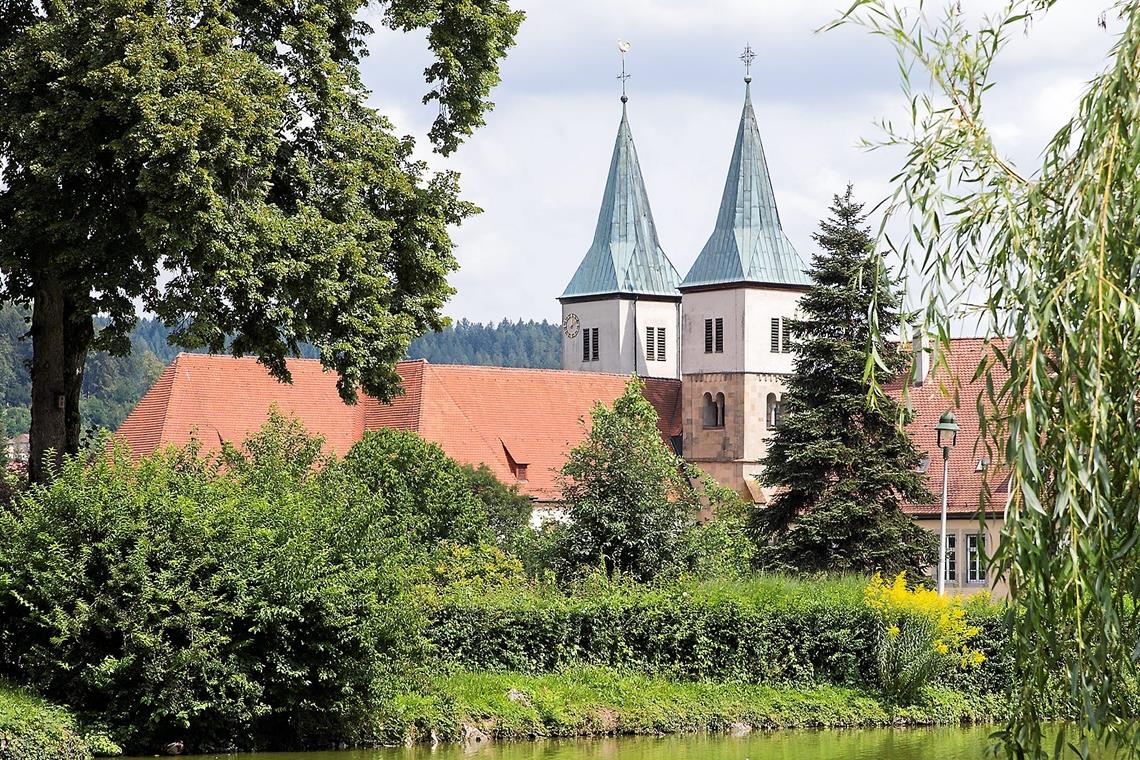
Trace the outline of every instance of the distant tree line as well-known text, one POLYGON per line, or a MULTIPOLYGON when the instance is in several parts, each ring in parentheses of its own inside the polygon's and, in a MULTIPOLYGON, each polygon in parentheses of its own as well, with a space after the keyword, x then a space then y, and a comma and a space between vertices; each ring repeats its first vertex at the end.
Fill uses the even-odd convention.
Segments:
POLYGON ((547 322, 501 320, 498 324, 471 322, 463 318, 439 332, 425 334, 412 342, 408 352, 410 358, 423 358, 433 363, 486 365, 512 367, 555 368, 560 367, 561 351, 558 325, 547 322))
MULTIPOLYGON (((130 333, 131 353, 124 357, 112 356, 104 352, 93 352, 87 357, 83 381, 81 413, 85 430, 117 428, 162 371, 185 348, 169 343, 171 329, 157 319, 142 317, 130 333)), ((413 341, 408 352, 409 358, 425 358, 434 363, 553 368, 559 366, 560 348, 557 325, 546 322, 501 320, 498 324, 473 322, 463 319, 437 333, 429 333, 413 341)), ((28 311, 6 303, 0 309, 0 430, 8 438, 28 431, 30 420, 30 366, 33 344, 24 338, 29 328, 28 311)), ((301 345, 301 355, 306 358, 315 358, 316 352, 311 346, 301 345)))

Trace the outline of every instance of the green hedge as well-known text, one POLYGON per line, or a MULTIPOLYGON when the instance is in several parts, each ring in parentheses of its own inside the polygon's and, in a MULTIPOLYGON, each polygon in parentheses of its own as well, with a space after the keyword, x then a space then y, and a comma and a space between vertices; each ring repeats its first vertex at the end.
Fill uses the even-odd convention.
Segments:
POLYGON ((431 605, 429 634, 440 654, 469 669, 542 673, 581 663, 664 673, 676 678, 732 680, 760 683, 814 682, 853 685, 864 684, 873 667, 877 622, 862 601, 862 583, 851 581, 792 582, 774 577, 737 582, 676 584, 664 587, 597 587, 564 596, 551 590, 448 593, 431 605))
MULTIPOLYGON (((737 581, 677 583, 659 588, 600 584, 565 595, 548 588, 452 591, 432 600, 428 633, 440 655, 467 669, 503 672, 546 673, 583 664, 625 668, 690 680, 714 680, 772 684, 817 683, 862 687, 874 681, 876 644, 879 634, 877 619, 863 602, 863 578, 794 581, 776 576, 737 581)), ((956 684, 975 692, 1000 692, 1009 681, 1001 620, 991 605, 973 604, 970 612, 984 630, 977 642, 990 660, 976 672, 955 676, 956 684)))

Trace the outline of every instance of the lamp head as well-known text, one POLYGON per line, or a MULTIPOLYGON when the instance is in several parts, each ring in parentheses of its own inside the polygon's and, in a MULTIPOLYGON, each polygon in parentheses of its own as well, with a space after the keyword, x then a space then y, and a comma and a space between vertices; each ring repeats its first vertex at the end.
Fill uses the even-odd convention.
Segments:
POLYGON ((940 448, 947 449, 956 445, 957 434, 960 428, 952 411, 947 411, 941 417, 935 428, 937 432, 937 441, 940 448))

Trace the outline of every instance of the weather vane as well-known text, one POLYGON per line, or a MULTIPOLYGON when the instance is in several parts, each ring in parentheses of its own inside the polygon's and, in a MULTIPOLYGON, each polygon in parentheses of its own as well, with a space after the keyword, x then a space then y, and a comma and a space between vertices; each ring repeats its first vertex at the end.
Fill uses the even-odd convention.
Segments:
POLYGON ((756 56, 749 43, 746 45, 744 52, 738 57, 745 63, 746 73, 745 81, 750 83, 751 79, 750 70, 752 63, 756 56))
POLYGON ((619 39, 618 44, 618 48, 621 55, 622 65, 622 73, 617 77, 622 83, 622 94, 621 99, 623 103, 628 101, 626 93, 626 82, 631 76, 626 73, 625 62, 625 56, 631 48, 631 43, 627 41, 619 39))

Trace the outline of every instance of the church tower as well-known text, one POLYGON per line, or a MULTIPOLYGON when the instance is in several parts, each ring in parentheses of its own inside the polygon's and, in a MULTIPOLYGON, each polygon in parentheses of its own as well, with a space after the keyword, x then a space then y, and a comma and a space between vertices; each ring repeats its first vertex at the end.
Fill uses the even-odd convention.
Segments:
MULTIPOLYGON (((786 321, 794 315, 799 299, 810 285, 803 262, 782 229, 750 93, 751 76, 746 76, 744 105, 714 230, 679 288, 682 293, 683 314, 681 370, 685 458, 750 499, 765 500, 756 479, 767 438, 779 421, 784 381, 793 369, 786 321)), ((751 62, 750 48, 741 59, 751 62)))
POLYGON ((563 346, 562 369, 672 378, 679 377, 680 358, 681 296, 677 288, 681 278, 659 243, 627 116, 627 97, 623 94, 621 118, 592 244, 559 300, 562 308, 563 346))

